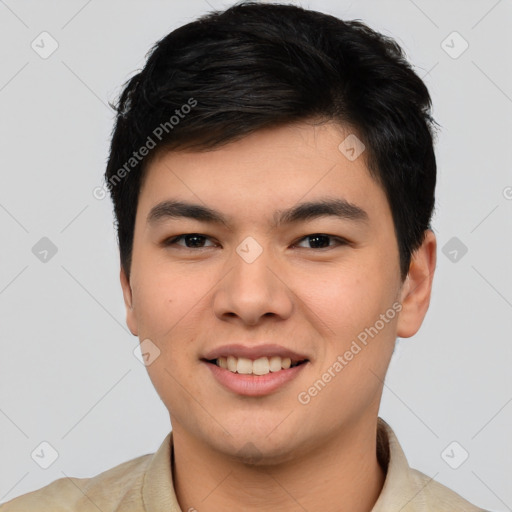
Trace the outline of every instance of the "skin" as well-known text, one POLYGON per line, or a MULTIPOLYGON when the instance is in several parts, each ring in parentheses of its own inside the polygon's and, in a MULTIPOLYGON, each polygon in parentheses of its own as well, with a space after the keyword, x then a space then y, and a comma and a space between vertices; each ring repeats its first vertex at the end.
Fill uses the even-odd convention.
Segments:
POLYGON ((332 122, 316 125, 304 122, 260 131, 215 150, 203 152, 175 151, 159 154, 150 165, 140 193, 135 226, 132 267, 129 282, 122 268, 120 273, 129 329, 142 340, 150 339, 161 352, 147 368, 151 381, 169 411, 174 441, 173 481, 181 508, 208 512, 230 510, 285 511, 370 512, 380 493, 386 477, 376 458, 376 427, 384 380, 397 336, 405 338, 416 334, 428 309, 436 260, 436 238, 429 229, 421 246, 413 255, 407 279, 400 281, 398 248, 390 208, 382 188, 370 177, 363 155, 351 162, 337 148, 350 131, 332 122), (219 385, 201 358, 209 350, 228 343, 257 344, 276 343, 308 355, 310 362, 297 377, 277 391, 262 397, 239 396, 219 385), (367 211, 368 223, 325 217, 271 229, 272 212, 323 197, 342 197, 367 211), (365 329, 371 326, 398 300, 403 308, 306 406, 297 400, 298 393, 308 390, 365 329), (168 219, 152 227, 145 222, 149 211, 158 202, 171 198, 202 204, 220 211, 232 221, 231 229, 191 219, 168 219), (248 235, 256 239, 264 252, 250 265, 235 250, 248 235), (206 237, 198 248, 182 239, 177 245, 164 247, 162 241, 184 233, 200 233, 206 237), (350 242, 341 246, 334 237, 322 241, 328 248, 319 248, 306 236, 319 233, 342 238, 350 242))

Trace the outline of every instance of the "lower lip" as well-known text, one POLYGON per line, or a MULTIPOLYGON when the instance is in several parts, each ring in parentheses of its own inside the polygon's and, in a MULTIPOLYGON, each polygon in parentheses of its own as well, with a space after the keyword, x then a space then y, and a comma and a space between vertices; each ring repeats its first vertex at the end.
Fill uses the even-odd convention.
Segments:
POLYGON ((209 368, 213 375, 221 385, 233 392, 241 395, 257 397, 266 395, 275 391, 298 376, 299 374, 310 361, 303 363, 297 366, 260 376, 235 373, 220 367, 213 363, 203 361, 209 368))

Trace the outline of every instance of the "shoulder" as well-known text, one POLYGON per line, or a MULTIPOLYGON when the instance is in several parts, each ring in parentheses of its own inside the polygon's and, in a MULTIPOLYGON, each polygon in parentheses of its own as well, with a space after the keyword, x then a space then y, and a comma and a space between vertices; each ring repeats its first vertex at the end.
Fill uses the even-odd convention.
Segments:
POLYGON ((400 510, 404 512, 486 512, 485 510, 472 504, 455 492, 423 473, 409 466, 407 459, 398 440, 391 427, 379 417, 378 421, 377 444, 377 454, 382 467, 386 469, 386 477, 383 489, 372 512, 387 512, 391 510, 400 510))
MULTIPOLYGON (((130 503, 134 506, 133 510, 138 510, 137 504, 141 503, 140 491, 146 469, 153 454, 147 454, 127 461, 90 478, 77 478, 71 477, 61 478, 39 489, 20 496, 0 505, 0 512, 80 512, 99 511, 106 512, 118 510, 120 503, 130 503)), ((125 509, 130 511, 130 506, 125 509)))
POLYGON ((425 508, 420 509, 435 512, 486 512, 485 510, 474 505, 469 502, 452 490, 429 477, 416 469, 410 469, 410 475, 416 486, 419 492, 417 498, 425 508))

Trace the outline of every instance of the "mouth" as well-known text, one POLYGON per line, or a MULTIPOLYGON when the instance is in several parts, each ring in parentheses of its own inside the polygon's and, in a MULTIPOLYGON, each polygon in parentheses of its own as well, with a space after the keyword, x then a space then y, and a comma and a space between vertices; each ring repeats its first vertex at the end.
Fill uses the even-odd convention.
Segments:
POLYGON ((313 359, 309 354, 297 352, 289 348, 276 344, 249 345, 245 344, 230 344, 217 347, 203 354, 200 360, 210 372, 214 379, 224 388, 237 395, 242 395, 252 397, 262 397, 286 389, 312 364, 313 359))
POLYGON ((310 361, 308 359, 294 360, 288 357, 273 356, 269 357, 261 357, 253 360, 248 358, 242 357, 228 356, 226 357, 222 356, 214 359, 201 359, 205 362, 236 374, 258 376, 268 375, 270 373, 275 373, 302 365, 310 361))
POLYGON ((277 356, 265 357, 260 357, 254 360, 247 358, 231 356, 221 356, 214 359, 200 359, 210 371, 214 379, 225 389, 239 396, 256 397, 263 397, 274 393, 289 386, 310 364, 310 359, 293 360, 289 358, 277 356))

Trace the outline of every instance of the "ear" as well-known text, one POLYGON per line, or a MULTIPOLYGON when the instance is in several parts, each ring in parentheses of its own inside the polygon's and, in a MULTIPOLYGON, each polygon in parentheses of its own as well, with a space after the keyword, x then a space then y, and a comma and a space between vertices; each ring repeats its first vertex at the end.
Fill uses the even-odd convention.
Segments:
POLYGON ((429 229, 425 231, 425 236, 421 245, 412 255, 408 274, 401 288, 401 297, 402 309, 398 318, 397 329, 397 336, 403 338, 411 337, 418 331, 423 321, 429 306, 433 280, 437 257, 436 254, 437 243, 436 238, 432 230, 429 229))
POLYGON ((139 335, 138 334, 137 324, 135 312, 133 305, 133 301, 132 292, 130 284, 123 267, 121 265, 120 275, 120 279, 126 310, 126 321, 131 333, 135 336, 139 335))

